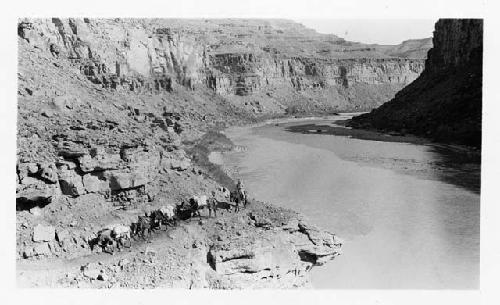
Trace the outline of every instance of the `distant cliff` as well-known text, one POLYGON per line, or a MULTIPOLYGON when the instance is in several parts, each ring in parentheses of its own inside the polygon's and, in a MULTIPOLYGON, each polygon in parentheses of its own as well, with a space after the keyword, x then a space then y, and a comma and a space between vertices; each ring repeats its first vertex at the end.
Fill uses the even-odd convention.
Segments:
POLYGON ((436 22, 433 41, 433 48, 429 51, 424 72, 412 83, 396 94, 395 98, 368 114, 353 118, 350 125, 354 127, 401 131, 429 137, 439 141, 465 144, 477 147, 481 147, 482 76, 483 30, 483 21, 478 19, 442 19, 436 22))
POLYGON ((18 35, 37 48, 50 51, 55 56, 70 60, 78 70, 92 82, 111 90, 120 90, 133 93, 147 93, 160 94, 171 91, 178 85, 194 90, 204 87, 212 90, 254 113, 283 113, 292 106, 306 112, 313 112, 349 110, 368 110, 378 106, 392 98, 396 92, 417 78, 423 70, 425 55, 430 46, 430 39, 406 41, 396 46, 369 45, 347 41, 334 35, 320 34, 297 23, 286 20, 255 20, 235 19, 219 20, 133 19, 74 19, 53 18, 49 19, 23 19, 18 22, 18 35))

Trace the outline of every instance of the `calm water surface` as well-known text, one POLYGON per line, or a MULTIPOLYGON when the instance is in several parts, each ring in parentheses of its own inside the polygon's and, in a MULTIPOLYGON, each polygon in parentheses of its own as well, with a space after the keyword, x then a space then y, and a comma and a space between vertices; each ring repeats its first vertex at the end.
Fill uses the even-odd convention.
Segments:
MULTIPOLYGON (((218 156, 225 168, 242 178, 254 198, 291 208, 304 214, 317 225, 340 236, 344 241, 343 254, 325 266, 314 268, 312 272, 313 285, 317 288, 408 289, 477 289, 479 284, 479 164, 471 161, 463 153, 428 145, 363 140, 342 136, 288 132, 286 127, 305 123, 296 122, 262 127, 229 129, 226 133, 236 144, 246 148, 218 156)), ((307 123, 334 124, 332 119, 307 123)))

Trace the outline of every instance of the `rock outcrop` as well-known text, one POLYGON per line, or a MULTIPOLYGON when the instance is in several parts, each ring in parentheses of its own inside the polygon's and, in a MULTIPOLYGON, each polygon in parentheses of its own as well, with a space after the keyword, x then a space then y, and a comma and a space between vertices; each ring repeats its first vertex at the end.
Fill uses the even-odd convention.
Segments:
MULTIPOLYGON (((365 45, 346 41, 336 36, 319 34, 296 23, 284 20, 229 20, 102 19, 53 18, 49 19, 22 19, 18 25, 18 35, 32 46, 49 52, 54 58, 71 62, 72 66, 91 82, 107 89, 136 93, 160 94, 171 91, 177 86, 182 86, 191 90, 209 88, 224 96, 242 96, 247 108, 255 113, 282 112, 291 104, 318 104, 322 108, 341 110, 370 109, 379 105, 391 98, 397 91, 418 77, 424 66, 425 51, 430 47, 427 40, 405 42, 398 46, 365 45), (267 99, 264 106, 249 105, 252 95, 267 99)), ((59 99, 54 103, 64 110, 66 103, 59 99)))
MULTIPOLYGON (((216 218, 204 218, 198 221, 184 222, 166 232, 157 233, 150 243, 142 243, 134 246, 133 252, 125 251, 116 256, 86 256, 91 259, 81 266, 81 260, 67 261, 63 265, 57 258, 44 267, 50 269, 50 263, 66 267, 60 275, 53 275, 58 287, 117 288, 179 288, 246 289, 269 288, 311 288, 310 270, 331 260, 341 254, 342 241, 335 235, 321 230, 309 224, 307 220, 295 212, 256 201, 252 202, 246 209, 239 213, 227 213, 216 218)), ((56 231, 57 242, 53 241, 55 233, 51 227, 50 235, 24 251, 25 258, 41 258, 55 253, 74 252, 81 239, 77 234, 64 229, 56 231)), ((34 276, 35 286, 46 287, 45 279, 39 280, 34 276)), ((23 260, 23 263, 36 262, 36 259, 23 260)), ((23 272, 30 273, 26 268, 22 267, 23 272)))
POLYGON ((392 130, 429 137, 439 141, 459 143, 477 147, 481 146, 482 86, 483 21, 478 19, 441 19, 436 23, 433 41, 433 47, 429 52, 424 71, 415 81, 396 94, 394 99, 369 113, 355 118, 350 122, 351 126, 365 128, 375 128, 385 130, 392 130))
MULTIPOLYGON (((130 149, 122 148, 128 153, 118 154, 110 154, 102 152, 98 155, 91 156, 91 153, 81 152, 78 158, 66 157, 61 156, 56 162, 39 164, 35 163, 18 163, 18 176, 19 182, 17 191, 18 205, 18 210, 24 210, 33 206, 48 203, 55 197, 62 195, 75 197, 90 193, 111 194, 114 201, 120 202, 126 198, 120 196, 125 192, 136 192, 142 195, 142 189, 163 172, 168 170, 181 171, 187 170, 191 165, 191 161, 181 149, 174 152, 162 152, 139 147, 130 152, 130 149), (47 174, 48 170, 52 174, 47 174)), ((133 197, 127 196, 129 202, 133 197)), ((100 148, 91 148, 95 150, 100 148)))
POLYGON ((342 241, 333 234, 321 230, 311 225, 299 215, 286 209, 276 208, 260 203, 254 203, 246 217, 240 217, 222 221, 218 221, 216 229, 216 238, 209 242, 207 257, 208 263, 214 272, 208 274, 209 284, 215 288, 262 288, 266 287, 283 288, 305 287, 310 285, 308 271, 315 266, 319 266, 333 259, 341 253, 342 241))
MULTIPOLYGON (((18 258, 76 257, 90 253, 89 238, 102 227, 112 222, 130 223, 137 215, 168 202, 178 202, 196 192, 206 192, 210 188, 216 189, 215 182, 202 176, 203 172, 194 164, 182 145, 182 141, 193 141, 210 127, 248 121, 248 116, 208 89, 193 90, 179 85, 175 91, 155 89, 154 81, 169 76, 168 71, 157 78, 141 69, 135 60, 141 58, 133 47, 129 55, 116 52, 119 45, 112 37, 120 40, 118 28, 106 24, 122 25, 126 34, 141 30, 132 22, 127 27, 121 23, 108 20, 89 28, 90 20, 34 19, 20 21, 18 25, 19 44, 16 193, 17 226, 16 237, 18 258), (33 230, 37 225, 50 226, 56 229, 57 240, 38 242, 33 240, 33 230), (104 83, 110 74, 122 79, 116 89, 104 83), (141 86, 131 88, 127 81, 146 80, 141 86), (114 65, 119 60, 129 61, 130 69, 114 65)), ((177 54, 184 51, 171 51, 177 54)))

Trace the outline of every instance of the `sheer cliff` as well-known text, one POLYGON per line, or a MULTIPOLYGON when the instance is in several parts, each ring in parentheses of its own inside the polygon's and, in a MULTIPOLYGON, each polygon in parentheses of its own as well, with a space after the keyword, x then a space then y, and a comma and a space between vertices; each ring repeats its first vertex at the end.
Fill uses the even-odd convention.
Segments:
POLYGON ((407 41, 397 46, 381 46, 350 42, 333 35, 320 34, 297 23, 285 20, 246 20, 242 19, 212 20, 140 19, 24 19, 19 21, 18 34, 36 48, 50 50, 53 55, 67 60, 93 83, 112 90, 158 93, 169 92, 177 85, 193 90, 207 87, 253 113, 283 113, 292 106, 302 111, 311 112, 372 109, 393 97, 396 92, 417 78, 424 67, 424 57, 430 45, 429 39, 407 41))
POLYGON ((396 94, 395 98, 370 113, 354 118, 350 124, 355 127, 370 128, 408 132, 433 138, 439 141, 465 144, 477 147, 481 147, 482 76, 483 24, 482 20, 474 19, 442 19, 436 22, 433 41, 433 48, 429 51, 424 72, 412 83, 396 94))

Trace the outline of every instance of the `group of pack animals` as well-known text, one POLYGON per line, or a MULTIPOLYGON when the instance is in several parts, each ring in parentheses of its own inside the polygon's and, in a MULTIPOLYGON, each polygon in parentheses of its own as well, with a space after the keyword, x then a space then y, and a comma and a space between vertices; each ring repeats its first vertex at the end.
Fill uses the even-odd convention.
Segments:
MULTIPOLYGON (((116 249, 120 251, 123 248, 130 248, 132 243, 132 239, 142 238, 144 240, 150 239, 152 231, 165 230, 170 226, 177 226, 178 220, 185 220, 197 216, 201 218, 200 210, 208 209, 208 217, 212 217, 212 212, 217 218, 217 210, 222 209, 230 212, 233 207, 235 212, 239 212, 240 206, 244 207, 248 204, 247 193, 241 186, 231 192, 222 186, 219 190, 227 201, 218 201, 215 197, 216 192, 212 190, 212 196, 208 199, 206 195, 197 196, 193 196, 187 200, 183 200, 180 204, 174 206, 170 204, 163 206, 158 209, 137 217, 137 221, 128 226, 120 224, 109 225, 99 231, 96 238, 92 240, 90 244, 92 249, 96 246, 100 247, 104 252, 113 254, 116 249)), ((242 185, 239 182, 238 186, 242 185)))

